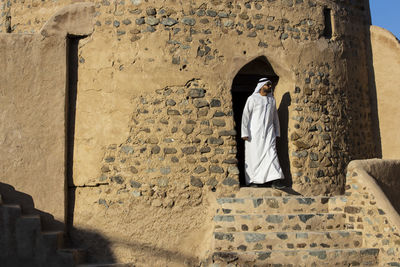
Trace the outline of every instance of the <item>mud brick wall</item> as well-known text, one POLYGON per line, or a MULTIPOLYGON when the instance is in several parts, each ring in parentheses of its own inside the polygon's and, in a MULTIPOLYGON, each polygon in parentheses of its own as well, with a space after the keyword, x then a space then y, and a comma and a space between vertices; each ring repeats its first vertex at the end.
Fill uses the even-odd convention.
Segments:
MULTIPOLYGON (((131 0, 113 1, 92 1, 96 10, 93 20, 94 32, 89 36, 82 36, 77 47, 77 90, 73 169, 73 179, 69 181, 70 192, 73 196, 69 207, 74 207, 74 225, 96 231, 109 238, 114 256, 124 261, 145 258, 146 252, 126 248, 121 240, 127 236, 138 244, 143 240, 155 247, 169 248, 173 251, 204 251, 194 245, 191 238, 206 232, 208 198, 218 194, 232 195, 239 187, 240 170, 237 166, 237 136, 241 134, 233 130, 239 122, 234 120, 234 98, 231 91, 234 78, 248 64, 260 58, 266 68, 253 70, 252 75, 266 75, 266 69, 279 80, 275 92, 283 133, 283 146, 278 148, 286 175, 294 190, 306 195, 333 195, 343 192, 345 179, 345 166, 352 159, 373 157, 377 155, 373 137, 369 85, 368 33, 369 15, 368 1, 285 0, 223 1, 159 1, 131 0), (178 232, 182 239, 173 238, 178 232), (166 234, 159 239, 157 233, 166 234), (105 219, 111 214, 113 219, 105 219)), ((2 1, 0 5, 2 33, 37 34, 54 13, 74 1, 2 1)), ((100 260, 110 256, 104 255, 93 246, 100 260)), ((91 243, 77 233, 77 240, 91 243)))

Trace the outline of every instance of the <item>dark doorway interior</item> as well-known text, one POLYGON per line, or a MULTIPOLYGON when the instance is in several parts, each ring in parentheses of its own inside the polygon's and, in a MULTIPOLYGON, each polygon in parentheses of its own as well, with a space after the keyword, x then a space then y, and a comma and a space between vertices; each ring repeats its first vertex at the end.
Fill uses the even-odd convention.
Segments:
POLYGON ((244 107, 247 99, 253 92, 259 79, 265 77, 269 78, 275 86, 279 82, 279 77, 275 73, 271 65, 264 56, 255 59, 247 64, 238 72, 233 81, 231 90, 233 105, 233 111, 235 123, 235 129, 237 132, 236 138, 237 146, 237 151, 238 167, 240 171, 240 185, 245 187, 244 164, 244 142, 241 138, 241 120, 244 107))

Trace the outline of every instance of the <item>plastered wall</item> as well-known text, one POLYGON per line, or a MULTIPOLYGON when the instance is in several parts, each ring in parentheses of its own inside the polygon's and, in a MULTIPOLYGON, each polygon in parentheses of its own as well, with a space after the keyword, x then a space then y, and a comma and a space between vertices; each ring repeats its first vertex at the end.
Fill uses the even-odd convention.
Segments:
MULTIPOLYGON (((266 59, 279 79, 275 95, 279 106, 285 94, 292 99, 287 107, 287 165, 294 190, 307 195, 342 193, 344 186, 345 167, 351 158, 367 158, 375 155, 370 115, 367 49, 363 44, 369 39, 367 27, 369 16, 367 2, 303 1, 195 1, 180 3, 173 1, 94 1, 94 31, 78 42, 78 72, 73 170, 74 175, 69 187, 70 219, 73 223, 72 236, 76 243, 88 246, 94 261, 110 260, 147 262, 149 256, 157 265, 179 260, 195 261, 209 250, 207 239, 211 223, 212 199, 217 196, 234 194, 239 187, 239 170, 236 165, 236 142, 233 117, 231 88, 234 77, 243 66, 260 56, 266 59), (326 33, 325 7, 331 10, 332 34, 326 33), (78 229, 95 232, 104 237, 103 241, 96 240, 78 229), (109 247, 109 253, 104 253, 104 247, 109 247)), ((22 3, 3 3, 2 8, 10 14, 10 27, 15 34, 37 33, 57 10, 72 2, 66 1, 34 1, 22 3)), ((53 16, 52 22, 63 16, 53 16)), ((80 25, 90 25, 87 20, 80 25)))
POLYGON ((377 101, 377 109, 379 117, 379 130, 380 134, 383 159, 396 159, 400 158, 400 135, 398 134, 399 124, 399 120, 395 118, 395 114, 399 114, 400 110, 398 103, 398 98, 400 90, 400 47, 399 40, 387 30, 376 26, 370 26, 374 73, 377 101))

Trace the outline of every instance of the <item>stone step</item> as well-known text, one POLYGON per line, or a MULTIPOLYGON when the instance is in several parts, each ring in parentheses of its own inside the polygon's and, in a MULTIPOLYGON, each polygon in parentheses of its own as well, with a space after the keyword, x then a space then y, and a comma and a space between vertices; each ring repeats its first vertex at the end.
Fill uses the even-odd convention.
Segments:
POLYGON ((49 254, 54 252, 63 247, 64 243, 64 232, 60 231, 46 231, 41 233, 41 238, 43 246, 43 249, 47 251, 49 254))
POLYGON ((363 243, 363 239, 362 232, 356 231, 330 231, 324 232, 311 231, 307 232, 268 232, 264 233, 256 232, 238 232, 234 233, 214 232, 215 251, 242 251, 265 250, 276 250, 299 249, 323 249, 332 248, 336 249, 353 248, 360 248, 363 243))
POLYGON ((0 234, 0 247, 8 249, 0 249, 0 258, 4 259, 8 257, 7 250, 14 250, 17 246, 15 238, 16 229, 16 223, 17 219, 21 216, 21 207, 18 205, 10 205, 2 204, 0 207, 0 234))
POLYGON ((361 248, 359 249, 335 249, 313 250, 279 250, 269 251, 247 252, 225 252, 227 251, 214 252, 212 256, 212 261, 216 264, 231 264, 228 266, 256 266, 270 266, 273 264, 277 264, 277 266, 356 266, 363 266, 367 265, 372 266, 377 266, 378 263, 379 249, 369 248, 361 248))
POLYGON ((269 197, 273 196, 275 197, 290 196, 294 196, 293 193, 289 192, 284 192, 286 191, 270 188, 263 188, 241 187, 234 197, 238 198, 249 197, 253 197, 257 198, 264 197, 269 197))
POLYGON ((41 223, 40 216, 36 215, 23 215, 17 219, 16 224, 16 231, 15 235, 17 244, 17 251, 18 257, 23 258, 35 258, 35 252, 36 244, 39 243, 38 237, 41 232, 41 223))
POLYGON ((60 249, 58 250, 58 254, 64 256, 66 259, 67 257, 71 258, 75 266, 79 264, 82 264, 86 262, 86 251, 82 249, 66 248, 62 249, 60 249))
POLYGON ((230 215, 229 213, 224 215, 215 215, 213 219, 215 223, 215 231, 220 232, 255 231, 259 232, 260 231, 264 232, 271 231, 312 231, 335 230, 342 230, 346 229, 346 214, 342 213, 328 213, 306 214, 280 214, 256 215, 252 214, 242 215, 230 215))
POLYGON ((220 198, 216 200, 220 207, 216 214, 225 213, 229 209, 231 214, 281 214, 304 213, 320 213, 339 212, 343 212, 344 208, 347 203, 347 198, 343 196, 337 197, 297 197, 292 196, 288 197, 271 197, 249 198, 220 198))

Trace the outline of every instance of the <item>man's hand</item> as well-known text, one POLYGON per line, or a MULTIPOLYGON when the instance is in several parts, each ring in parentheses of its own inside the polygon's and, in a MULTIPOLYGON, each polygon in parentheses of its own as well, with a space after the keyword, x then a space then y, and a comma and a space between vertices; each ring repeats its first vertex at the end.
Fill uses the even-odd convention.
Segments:
POLYGON ((249 139, 249 137, 242 137, 243 140, 248 141, 249 139))

